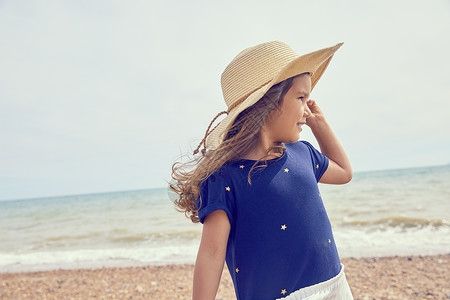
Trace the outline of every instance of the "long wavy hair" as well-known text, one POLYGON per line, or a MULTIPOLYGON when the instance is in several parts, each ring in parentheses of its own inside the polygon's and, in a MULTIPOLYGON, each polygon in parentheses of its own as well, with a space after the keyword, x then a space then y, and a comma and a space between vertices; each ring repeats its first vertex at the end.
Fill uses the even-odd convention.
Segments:
MULTIPOLYGON (((261 129, 266 120, 271 117, 271 113, 280 113, 280 106, 285 95, 292 85, 292 81, 296 76, 285 80, 271 87, 260 100, 239 114, 228 131, 222 143, 214 150, 208 150, 185 163, 180 161, 173 164, 172 169, 172 182, 169 184, 170 190, 177 194, 177 198, 174 202, 175 206, 178 211, 182 212, 195 223, 199 223, 197 201, 200 195, 201 185, 206 179, 228 162, 233 162, 243 158, 250 153, 258 145, 261 129)), ((254 163, 248 174, 248 181, 251 185, 251 175, 255 170, 267 167, 267 159, 274 156, 281 157, 285 151, 284 143, 279 143, 268 149, 266 155, 254 163)))

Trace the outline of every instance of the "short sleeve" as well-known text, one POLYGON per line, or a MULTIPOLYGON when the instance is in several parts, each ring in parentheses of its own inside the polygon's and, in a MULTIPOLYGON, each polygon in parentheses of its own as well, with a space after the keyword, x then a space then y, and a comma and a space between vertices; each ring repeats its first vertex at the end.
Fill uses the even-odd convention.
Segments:
POLYGON ((197 202, 199 220, 203 224, 205 219, 207 215, 217 210, 221 210, 225 211, 231 224, 233 219, 233 206, 232 202, 234 191, 232 190, 233 188, 229 182, 221 175, 214 174, 209 177, 202 184, 201 193, 199 198, 197 202))
POLYGON ((318 183, 321 178, 327 169, 329 164, 329 160, 328 157, 323 154, 313 147, 310 143, 305 141, 301 141, 309 150, 309 151, 313 165, 315 177, 318 183))

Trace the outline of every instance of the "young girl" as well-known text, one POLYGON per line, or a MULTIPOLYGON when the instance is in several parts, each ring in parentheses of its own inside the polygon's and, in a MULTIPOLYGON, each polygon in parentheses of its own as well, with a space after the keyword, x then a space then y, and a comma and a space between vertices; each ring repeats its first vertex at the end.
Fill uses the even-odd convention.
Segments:
POLYGON ((203 145, 202 153, 190 164, 174 163, 172 176, 175 181, 170 188, 180 196, 175 203, 194 222, 203 222, 203 232, 194 271, 193 299, 215 299, 225 260, 232 278, 237 299, 353 299, 338 256, 329 220, 322 202, 317 183, 341 184, 349 182, 352 177, 352 170, 347 156, 316 102, 308 99, 312 90, 341 44, 299 56, 285 43, 274 41, 248 48, 237 55, 224 71, 221 82, 225 101, 229 108, 215 117, 208 128, 204 138, 194 153, 203 145), (298 141, 304 124, 310 127, 320 147, 321 153, 306 141, 298 141), (219 124, 210 130, 214 121, 220 114, 228 114, 219 124))

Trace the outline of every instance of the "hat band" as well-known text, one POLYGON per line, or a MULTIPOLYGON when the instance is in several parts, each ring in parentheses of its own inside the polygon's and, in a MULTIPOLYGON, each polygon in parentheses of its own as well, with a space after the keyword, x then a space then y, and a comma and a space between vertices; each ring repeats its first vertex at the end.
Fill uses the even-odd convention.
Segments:
POLYGON ((240 98, 232 104, 229 107, 227 112, 229 112, 242 103, 252 94, 263 87, 264 86, 268 84, 272 81, 272 79, 268 81, 259 86, 246 94, 240 98))
POLYGON ((194 151, 193 153, 194 155, 198 153, 201 146, 203 143, 204 148, 202 150, 202 154, 204 155, 206 151, 206 139, 211 132, 218 126, 220 125, 220 121, 210 132, 210 129, 215 120, 221 115, 223 114, 227 114, 229 113, 229 109, 228 111, 223 111, 217 114, 210 123, 206 131, 205 135, 202 140, 194 151))
POLYGON ((220 121, 211 131, 210 129, 212 125, 219 116, 223 114, 229 114, 229 112, 241 104, 252 94, 263 87, 271 82, 273 80, 269 80, 251 91, 230 105, 227 111, 223 111, 219 113, 213 118, 208 127, 202 140, 194 151, 193 153, 194 155, 198 153, 201 146, 203 144, 202 154, 205 154, 206 150, 206 140, 210 133, 214 131, 220 124, 220 121))

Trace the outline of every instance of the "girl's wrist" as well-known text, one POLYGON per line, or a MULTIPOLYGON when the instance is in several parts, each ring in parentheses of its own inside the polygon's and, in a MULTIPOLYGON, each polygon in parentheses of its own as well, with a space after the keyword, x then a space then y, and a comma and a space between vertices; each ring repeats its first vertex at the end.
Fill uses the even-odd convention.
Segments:
POLYGON ((327 121, 323 115, 319 115, 321 116, 316 116, 312 119, 311 120, 307 120, 308 125, 311 129, 313 132, 317 130, 320 130, 324 128, 328 128, 329 126, 329 125, 327 121))

